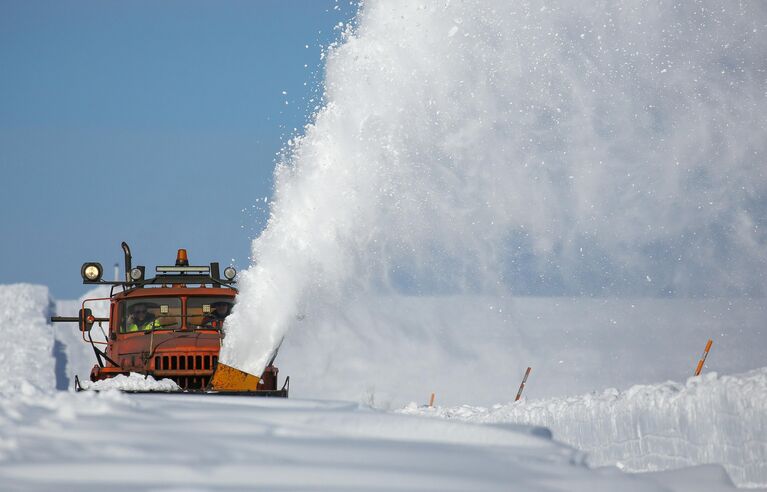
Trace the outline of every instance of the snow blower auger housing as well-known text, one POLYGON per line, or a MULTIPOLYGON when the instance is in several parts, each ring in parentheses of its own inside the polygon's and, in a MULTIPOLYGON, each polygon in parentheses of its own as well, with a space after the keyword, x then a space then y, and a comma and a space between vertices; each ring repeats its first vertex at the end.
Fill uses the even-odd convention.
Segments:
MULTIPOLYGON (((80 271, 85 285, 111 285, 110 297, 88 299, 84 301, 77 317, 51 317, 52 322, 77 322, 84 341, 93 347, 97 363, 91 371, 90 380, 94 382, 111 378, 120 374, 139 373, 159 379, 171 378, 184 393, 197 393, 288 397, 289 378, 285 379, 282 388, 277 387, 278 369, 273 365, 276 351, 262 374, 258 376, 241 371, 218 361, 223 336, 223 324, 230 311, 237 293, 235 268, 227 267, 222 279, 218 263, 201 266, 190 266, 185 248, 178 251, 174 266, 156 266, 156 277, 146 279, 144 266, 133 267, 130 249, 124 241, 122 245, 125 261, 125 280, 104 281, 102 264, 94 262, 84 263, 80 271), (97 317, 92 314, 95 304, 109 302, 109 317, 97 317), (93 324, 98 324, 105 341, 94 340, 92 333, 93 324), (103 323, 108 323, 108 331, 104 331, 103 323)), ((83 389, 76 376, 76 389, 83 389)))

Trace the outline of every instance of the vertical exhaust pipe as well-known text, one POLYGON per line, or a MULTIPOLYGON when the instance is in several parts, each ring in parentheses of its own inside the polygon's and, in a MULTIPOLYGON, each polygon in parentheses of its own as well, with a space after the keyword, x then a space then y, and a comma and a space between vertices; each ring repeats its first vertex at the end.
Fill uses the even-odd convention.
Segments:
POLYGON ((221 280, 220 275, 220 267, 218 262, 214 262, 210 263, 210 277, 215 281, 213 285, 215 286, 216 282, 220 285, 221 280))
POLYGON ((121 244, 124 253, 125 269, 125 281, 129 283, 131 282, 130 272, 132 267, 132 258, 131 254, 130 249, 127 243, 123 241, 121 244))

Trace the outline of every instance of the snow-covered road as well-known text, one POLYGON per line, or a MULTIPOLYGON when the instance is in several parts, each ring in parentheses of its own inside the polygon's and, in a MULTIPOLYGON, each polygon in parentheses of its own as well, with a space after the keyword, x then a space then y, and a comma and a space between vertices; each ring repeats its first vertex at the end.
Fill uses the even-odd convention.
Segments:
POLYGON ((206 490, 453 490, 642 491, 667 490, 658 481, 668 484, 681 481, 684 487, 693 486, 696 480, 706 479, 706 490, 729 490, 725 473, 717 467, 659 475, 625 474, 614 468, 592 469, 585 465, 584 453, 551 440, 546 428, 518 425, 484 425, 423 418, 378 411, 359 404, 340 402, 176 395, 128 395, 114 392, 81 394, 40 392, 26 384, 23 394, 0 400, 0 480, 3 490, 151 490, 185 489, 206 490))

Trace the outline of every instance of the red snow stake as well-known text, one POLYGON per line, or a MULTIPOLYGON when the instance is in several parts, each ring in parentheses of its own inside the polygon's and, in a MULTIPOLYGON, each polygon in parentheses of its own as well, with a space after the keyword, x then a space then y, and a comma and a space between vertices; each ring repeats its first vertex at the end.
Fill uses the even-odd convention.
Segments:
POLYGON ((704 351, 700 360, 699 361, 694 374, 695 376, 699 376, 701 372, 708 354, 713 342, 710 338, 705 347, 704 351))
POLYGON ((428 407, 433 407, 434 402, 435 398, 435 393, 432 392, 430 398, 428 407))
POLYGON ((517 394, 515 400, 515 402, 519 400, 520 400, 526 382, 531 371, 531 367, 528 367, 525 373, 517 394))

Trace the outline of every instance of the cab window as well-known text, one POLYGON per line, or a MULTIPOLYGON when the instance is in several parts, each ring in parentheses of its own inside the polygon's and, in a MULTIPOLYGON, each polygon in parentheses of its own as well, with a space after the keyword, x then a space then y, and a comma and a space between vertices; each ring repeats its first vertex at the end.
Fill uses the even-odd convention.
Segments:
POLYGON ((224 297, 189 297, 187 300, 187 328, 194 329, 221 329, 225 318, 230 314, 233 303, 233 299, 224 297))
POLYGON ((124 301, 121 306, 121 320, 120 331, 124 333, 154 330, 172 330, 181 328, 181 319, 182 311, 180 298, 141 298, 124 301))

